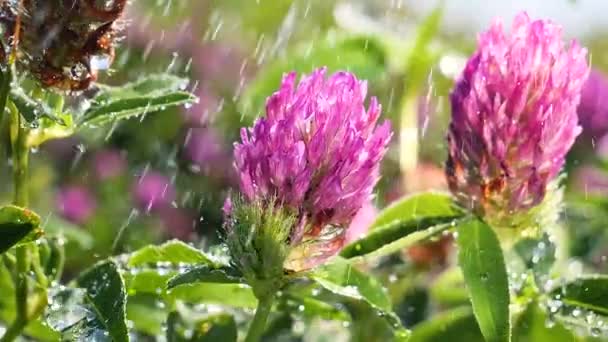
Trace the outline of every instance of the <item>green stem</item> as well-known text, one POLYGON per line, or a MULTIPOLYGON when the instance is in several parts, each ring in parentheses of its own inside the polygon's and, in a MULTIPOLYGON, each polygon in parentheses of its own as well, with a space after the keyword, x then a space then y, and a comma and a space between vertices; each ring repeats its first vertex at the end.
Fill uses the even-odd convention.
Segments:
POLYGON ((17 269, 18 274, 17 276, 16 291, 15 295, 16 299, 16 319, 6 332, 0 341, 6 342, 15 340, 21 333, 27 324, 27 301, 29 286, 28 276, 30 257, 27 246, 21 246, 16 249, 17 269))
POLYGON ((10 90, 10 83, 12 78, 11 71, 11 67, 6 65, 6 69, 4 73, 0 73, 0 119, 4 114, 6 105, 8 97, 8 94, 10 90))
MULTIPOLYGON (((29 192, 27 179, 28 171, 29 153, 27 145, 27 129, 21 123, 21 116, 14 106, 10 106, 11 114, 10 130, 12 147, 13 171, 14 193, 13 204, 20 207, 27 207, 29 202, 29 192)), ((31 265, 31 253, 30 248, 38 248, 35 246, 23 245, 16 248, 16 258, 17 278, 15 295, 16 303, 16 316, 15 320, 5 333, 0 342, 6 342, 15 340, 21 333, 29 321, 28 312, 29 280, 29 273, 31 265)))
POLYGON ((250 326, 246 337, 244 342, 256 342, 260 341, 265 329, 267 320, 272 308, 272 306, 274 299, 274 294, 271 294, 264 297, 259 298, 258 306, 256 310, 254 318, 250 326))
POLYGON ((27 144, 27 129, 22 125, 21 116, 16 108, 12 104, 11 109, 11 124, 13 171, 14 191, 13 204, 20 207, 27 207, 29 203, 28 170, 29 160, 29 152, 27 144))

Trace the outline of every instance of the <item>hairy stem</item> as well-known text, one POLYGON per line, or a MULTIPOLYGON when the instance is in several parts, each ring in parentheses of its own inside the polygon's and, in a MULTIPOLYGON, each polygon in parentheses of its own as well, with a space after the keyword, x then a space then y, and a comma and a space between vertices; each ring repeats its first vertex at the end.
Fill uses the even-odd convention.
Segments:
POLYGON ((260 341, 265 329, 267 320, 272 308, 273 303, 275 295, 273 294, 259 298, 258 306, 256 310, 254 318, 250 325, 247 335, 244 342, 256 342, 260 341))

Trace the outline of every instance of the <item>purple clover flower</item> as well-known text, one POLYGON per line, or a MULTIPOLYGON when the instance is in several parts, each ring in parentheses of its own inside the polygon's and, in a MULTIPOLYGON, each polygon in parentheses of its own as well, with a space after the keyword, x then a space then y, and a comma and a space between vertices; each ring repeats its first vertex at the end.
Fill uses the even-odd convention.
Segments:
POLYGON ((392 134, 389 121, 377 127, 381 109, 375 97, 371 98, 368 109, 363 105, 367 94, 367 83, 346 72, 338 72, 326 78, 326 69, 322 68, 303 78, 296 86, 296 72, 284 76, 280 89, 267 100, 266 116, 257 120, 251 129, 241 129, 242 142, 235 144, 235 166, 239 175, 241 190, 247 201, 273 201, 298 213, 298 223, 291 229, 290 242, 294 248, 286 264, 289 269, 306 269, 321 263, 341 249, 345 240, 345 231, 360 208, 370 199, 373 188, 379 178, 380 162, 386 151, 392 134))
POLYGON ((370 202, 364 204, 354 217, 346 233, 346 243, 351 243, 365 236, 376 219, 378 214, 378 209, 370 202))
POLYGON ((94 214, 96 207, 96 201, 94 196, 90 191, 90 190, 83 186, 74 185, 70 185, 60 189, 56 197, 56 204, 59 211, 60 215, 70 222, 81 225, 87 222, 94 214))
POLYGON ((147 171, 139 178, 134 187, 134 200, 139 207, 147 212, 158 210, 168 207, 175 200, 176 196, 175 190, 169 178, 156 171, 147 171))
POLYGON ((566 46, 562 40, 561 28, 552 22, 540 20, 532 21, 526 13, 521 13, 514 19, 510 35, 506 34, 500 21, 496 20, 488 31, 479 36, 477 50, 469 60, 450 96, 452 112, 452 119, 448 133, 449 153, 446 169, 450 189, 462 204, 482 215, 499 218, 514 212, 522 211, 538 205, 544 198, 548 183, 556 177, 564 163, 565 156, 580 132, 576 110, 579 102, 581 90, 589 72, 585 50, 574 41, 566 46))

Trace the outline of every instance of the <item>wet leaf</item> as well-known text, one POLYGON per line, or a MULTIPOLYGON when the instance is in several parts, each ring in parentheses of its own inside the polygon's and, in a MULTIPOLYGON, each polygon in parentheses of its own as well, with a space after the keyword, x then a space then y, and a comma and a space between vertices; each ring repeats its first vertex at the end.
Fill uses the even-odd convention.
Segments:
POLYGON ((607 293, 608 285, 608 275, 601 275, 586 275, 572 281, 558 288, 554 289, 551 293, 554 297, 558 295, 563 304, 589 310, 601 315, 608 316, 608 297, 607 293))
POLYGON ((412 330, 412 334, 409 342, 429 342, 440 341, 463 342, 484 342, 484 338, 480 331, 471 307, 460 307, 449 311, 443 312, 426 321, 415 326, 412 330))
POLYGON ((279 311, 284 312, 289 312, 297 316, 312 319, 318 318, 326 320, 348 321, 352 320, 350 316, 345 310, 342 310, 330 304, 311 297, 305 297, 287 293, 277 299, 279 311))
POLYGON ((92 307, 97 318, 112 339, 116 342, 130 341, 126 321, 126 304, 127 296, 123 279, 119 272, 118 267, 113 261, 105 261, 96 265, 91 269, 80 275, 76 282, 82 288, 86 291, 85 298, 87 303, 92 307))
POLYGON ((68 113, 53 120, 43 118, 37 121, 37 128, 30 130, 30 134, 28 136, 27 144, 31 147, 37 147, 50 140, 66 138, 74 134, 74 129, 71 117, 70 118, 68 113))
POLYGON ((65 253, 64 242, 59 238, 44 238, 38 241, 39 252, 42 266, 44 267, 44 271, 49 281, 60 281, 65 262, 65 253))
POLYGON ((193 247, 178 240, 172 240, 158 246, 152 245, 144 247, 139 250, 134 252, 128 257, 127 266, 129 269, 124 275, 129 295, 133 295, 141 293, 146 293, 160 295, 164 295, 167 288, 167 283, 169 279, 187 271, 187 267, 190 265, 206 266, 212 268, 221 267, 203 252, 193 247))
POLYGON ((168 289, 181 285, 193 283, 243 283, 242 275, 238 270, 229 267, 215 268, 204 265, 195 267, 175 276, 176 277, 171 278, 167 284, 168 289))
POLYGON ((437 193, 422 193, 405 198, 388 207, 379 214, 370 231, 366 236, 345 247, 341 253, 341 257, 352 258, 365 256, 370 258, 388 255, 418 242, 429 238, 453 227, 464 214, 454 206, 451 199, 448 195, 437 193))
POLYGON ((25 119, 27 122, 31 123, 35 122, 41 118, 46 118, 51 120, 51 121, 61 125, 65 125, 64 120, 57 116, 53 110, 46 103, 36 100, 28 95, 19 87, 13 87, 10 92, 10 101, 16 106, 20 113, 25 119))
POLYGON ((373 231, 363 238, 356 241, 345 247, 340 254, 344 258, 356 260, 358 258, 376 258, 389 255, 411 246, 417 243, 428 239, 454 227, 455 218, 425 218, 408 222, 396 223, 373 231))
POLYGON ((539 239, 526 238, 519 241, 513 247, 518 256, 522 259, 526 268, 533 269, 537 272, 544 274, 547 274, 555 261, 555 245, 551 242, 549 237, 546 235, 539 239))
POLYGON ((154 75, 149 75, 136 81, 128 83, 118 87, 102 86, 102 91, 95 97, 95 101, 102 102, 119 99, 138 97, 142 94, 155 95, 159 96, 171 91, 184 90, 187 86, 189 82, 189 79, 170 74, 152 74, 154 75))
POLYGON ((237 327, 234 318, 228 314, 220 314, 210 315, 193 323, 185 322, 177 312, 172 312, 169 316, 167 324, 167 342, 186 342, 227 341, 225 342, 237 341, 237 327))
POLYGON ((50 289, 49 296, 50 304, 45 313, 45 319, 48 325, 61 336, 55 340, 70 341, 82 341, 99 340, 104 341, 109 339, 109 333, 105 328, 103 322, 97 315, 94 308, 87 299, 87 293, 85 289, 78 288, 58 287, 50 289))
POLYGON ((127 316, 128 320, 133 322, 133 328, 138 331, 153 336, 159 335, 163 332, 163 327, 167 319, 168 314, 166 304, 154 296, 148 295, 136 296, 129 296, 127 304, 127 316))
POLYGON ((29 209, 22 208, 14 206, 5 206, 0 209, 0 254, 17 245, 29 242, 35 241, 43 235, 43 231, 40 227, 40 217, 29 209))
POLYGON ((237 327, 233 316, 226 314, 222 314, 220 315, 216 315, 210 316, 204 320, 198 321, 195 326, 193 338, 190 340, 198 342, 205 342, 224 341, 228 342, 232 341, 237 342, 237 327))
POLYGON ((90 127, 101 126, 111 124, 117 121, 124 120, 139 116, 164 110, 169 107, 184 105, 196 101, 196 97, 189 93, 181 91, 177 91, 168 94, 157 96, 144 96, 114 100, 104 104, 98 104, 90 108, 84 115, 77 125, 80 127, 90 127))
POLYGON ((352 266, 347 260, 341 258, 337 258, 332 262, 318 268, 311 274, 311 278, 325 289, 337 295, 366 303, 378 312, 378 314, 384 318, 396 332, 397 338, 405 338, 409 332, 403 328, 399 319, 392 309, 392 304, 385 288, 374 278, 361 272, 352 266))
POLYGON ((138 116, 163 110, 170 107, 188 104, 197 101, 196 96, 184 91, 189 80, 172 75, 162 74, 160 75, 152 75, 121 87, 114 87, 104 86, 102 91, 95 97, 91 106, 78 120, 78 127, 88 127, 104 125, 138 116))
POLYGON ((486 341, 495 342, 510 341, 509 294, 508 281, 505 263, 501 247, 497 237, 491 227, 478 220, 472 220, 460 225, 458 229, 459 263, 462 270, 477 321, 486 341))
POLYGON ((257 307, 257 300, 250 286, 243 284, 205 283, 192 283, 174 287, 167 293, 171 298, 178 299, 190 303, 207 303, 224 305, 238 307, 249 308, 253 309, 257 307))
POLYGON ((464 212, 455 206, 450 195, 445 193, 433 192, 425 192, 404 197, 382 210, 377 216, 370 229, 378 229, 397 222, 412 221, 432 217, 437 217, 441 218, 448 217, 462 217, 464 212))
MULTIPOLYGON (((0 257, 0 294, 0 321, 5 322, 12 322, 15 318, 15 289, 12 277, 10 273, 2 261, 2 257, 0 257)), ((54 342, 60 340, 60 334, 47 325, 42 318, 29 323, 25 330, 25 334, 37 341, 45 342, 50 341, 54 342)))
POLYGON ((129 295, 134 295, 142 293, 156 294, 159 295, 164 293, 166 289, 167 281, 180 272, 176 269, 166 268, 146 268, 142 269, 133 270, 124 273, 125 284, 129 295))
POLYGON ((185 243, 178 240, 172 240, 158 246, 150 245, 145 247, 131 254, 127 265, 131 267, 144 266, 149 264, 162 263, 167 263, 175 265, 180 264, 207 264, 211 265, 215 264, 210 257, 201 251, 185 243))
POLYGON ((513 341, 522 342, 569 342, 576 341, 577 337, 570 331, 558 322, 554 322, 548 323, 548 318, 545 312, 539 306, 537 302, 530 302, 526 309, 517 319, 514 324, 512 337, 513 341))

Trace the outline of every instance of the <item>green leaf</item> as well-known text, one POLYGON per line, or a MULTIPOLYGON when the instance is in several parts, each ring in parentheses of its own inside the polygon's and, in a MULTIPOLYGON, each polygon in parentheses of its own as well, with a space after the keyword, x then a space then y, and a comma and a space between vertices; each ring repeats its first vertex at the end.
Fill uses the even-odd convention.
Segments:
POLYGON ((80 249, 87 250, 92 248, 95 242, 93 235, 89 232, 74 224, 66 221, 56 216, 52 216, 45 220, 44 228, 47 234, 54 236, 59 236, 70 242, 74 242, 80 249))
POLYGON ((138 331, 153 336, 159 335, 162 333, 164 324, 167 320, 168 313, 165 303, 155 296, 151 295, 138 295, 136 296, 129 296, 127 304, 127 317, 129 321, 133 322, 133 328, 138 331))
POLYGON ((577 337, 570 331, 558 322, 553 322, 549 326, 547 314, 539 307, 537 302, 530 302, 523 313, 519 316, 514 325, 512 337, 513 341, 522 342, 569 342, 576 341, 577 337))
POLYGON ((0 254, 17 245, 37 240, 39 238, 44 234, 40 226, 40 217, 29 209, 17 207, 12 205, 0 208, 0 236, 2 237, 0 240, 0 254))
POLYGON ((376 218, 370 229, 376 229, 392 225, 398 222, 404 222, 417 220, 430 217, 462 217, 464 212, 455 206, 452 199, 449 194, 436 192, 426 192, 411 195, 402 198, 381 211, 376 218))
POLYGON ((40 319, 38 319, 29 323, 25 329, 25 335, 32 337, 36 341, 42 342, 47 341, 51 342, 58 341, 61 336, 55 331, 40 319))
POLYGON ((330 304, 311 297, 305 297, 287 293, 277 299, 279 311, 284 312, 289 312, 295 315, 311 319, 317 318, 327 320, 346 321, 350 321, 351 319, 350 315, 345 311, 338 308, 330 304))
POLYGON ((419 194, 404 198, 382 211, 372 226, 368 235, 359 240, 355 241, 343 249, 340 255, 346 258, 362 257, 371 258, 388 255, 438 234, 454 226, 459 218, 463 217, 463 212, 453 205, 451 198, 444 194, 430 192, 419 194))
POLYGON ((126 302, 127 298, 124 281, 118 269, 117 264, 112 261, 105 261, 96 265, 91 269, 87 271, 77 279, 77 285, 86 290, 86 300, 92 306, 97 317, 111 338, 116 342, 130 341, 126 321, 126 302))
POLYGON ((100 104, 93 107, 85 113, 82 119, 79 123, 79 127, 93 127, 107 125, 117 121, 124 120, 154 112, 161 111, 169 107, 184 105, 195 102, 196 97, 189 93, 181 91, 177 91, 169 94, 158 96, 142 96, 134 98, 128 98, 116 100, 105 104, 100 104))
POLYGON ((151 245, 145 247, 131 254, 128 262, 128 266, 133 267, 142 266, 159 263, 167 263, 175 265, 182 264, 204 264, 213 265, 215 264, 210 257, 201 251, 185 243, 178 240, 171 240, 159 246, 151 245))
POLYGON ((551 291, 551 295, 558 298, 563 304, 589 310, 601 315, 608 316, 608 275, 587 275, 579 278, 551 291))
POLYGON ((224 314, 220 314, 207 317, 207 318, 196 323, 192 340, 198 342, 205 342, 224 341, 228 342, 232 341, 237 342, 237 328, 236 323, 232 315, 224 314))
POLYGON ((167 342, 208 342, 216 341, 237 342, 237 327, 233 316, 225 313, 210 315, 193 323, 185 322, 177 312, 172 312, 169 316, 167 331, 167 342))
POLYGON ((341 258, 337 258, 332 262, 322 266, 313 271, 311 278, 325 289, 339 296, 364 302, 377 311, 390 325, 395 331, 397 337, 401 339, 406 337, 409 332, 403 328, 399 319, 392 309, 392 304, 385 288, 374 278, 361 272, 352 266, 347 260, 341 258))
POLYGON ((161 294, 165 292, 167 283, 169 279, 178 274, 177 269, 165 268, 147 268, 132 270, 129 272, 125 272, 124 275, 127 291, 130 296, 143 293, 146 294, 161 294))
POLYGON ((426 240, 443 232, 455 226, 456 222, 454 218, 445 219, 437 218, 427 218, 418 220, 401 223, 379 229, 373 231, 363 238, 352 243, 344 248, 340 254, 342 257, 353 260, 354 263, 360 258, 372 259, 392 254, 417 243, 426 240))
POLYGON ((457 242, 459 247, 459 264, 462 269, 466 285, 473 305, 473 309, 480 328, 485 338, 489 342, 510 341, 509 300, 509 294, 508 281, 505 263, 501 247, 498 239, 491 227, 479 220, 472 220, 459 226, 457 242))
POLYGON ((431 319, 417 325, 412 330, 412 334, 409 342, 429 342, 440 341, 463 342, 485 342, 475 318, 471 307, 460 307, 449 311, 440 313, 431 319))
POLYGON ((308 74, 317 67, 326 66, 329 72, 335 72, 339 70, 346 70, 352 72, 362 79, 369 79, 372 83, 385 75, 384 60, 384 49, 378 41, 370 37, 360 37, 340 38, 331 37, 312 44, 304 44, 287 53, 285 58, 274 61, 263 68, 258 74, 257 78, 249 85, 240 102, 240 110, 245 117, 255 118, 263 111, 266 99, 277 89, 284 73, 291 71, 308 74))
POLYGON ((546 234, 542 238, 538 239, 527 238, 519 240, 513 247, 513 248, 522 261, 527 269, 533 269, 536 274, 540 274, 547 275, 555 261, 555 246, 546 234))
MULTIPOLYGON (((11 322, 15 320, 15 288, 11 274, 3 262, 3 258, 8 257, 6 256, 0 256, 0 294, 0 321, 6 323, 11 322)), ((39 319, 29 323, 25 329, 25 334, 37 341, 43 342, 50 341, 54 342, 60 339, 60 334, 47 325, 43 320, 39 319)))
POLYGON ((38 241, 39 252, 41 265, 44 269, 44 271, 49 281, 60 281, 65 262, 65 252, 64 241, 59 238, 43 238, 38 241))
POLYGON ((91 127, 109 124, 118 121, 162 110, 169 107, 183 105, 195 102, 197 98, 193 95, 183 90, 188 83, 187 79, 180 78, 172 75, 152 75, 135 82, 119 87, 104 87, 102 92, 95 98, 91 106, 78 120, 78 127, 91 127))
POLYGON ((238 284, 243 282, 242 276, 240 272, 233 268, 228 267, 218 268, 209 267, 208 265, 201 265, 203 266, 198 266, 181 273, 170 279, 167 285, 168 289, 181 285, 193 283, 234 283, 238 284))
POLYGON ((10 100, 18 109, 20 114, 25 118, 28 123, 33 123, 42 118, 47 118, 59 124, 65 125, 65 122, 61 118, 57 117, 52 109, 45 103, 34 99, 29 96, 19 87, 13 87, 10 92, 10 100))
POLYGON ((178 299, 190 303, 208 303, 254 309, 257 307, 257 300, 250 286, 242 284, 206 283, 192 283, 174 287, 167 293, 171 298, 178 299))
POLYGON ((442 307, 451 307, 464 305, 470 303, 469 297, 464 283, 464 279, 460 268, 454 266, 445 270, 435 278, 433 282, 430 286, 430 294, 434 301, 435 301, 442 307))
POLYGON ((136 81, 117 87, 103 86, 101 93, 95 97, 95 101, 102 102, 120 99, 136 97, 140 96, 141 94, 156 95, 162 95, 167 92, 184 89, 188 86, 189 80, 172 74, 152 74, 154 75, 149 75, 136 81))
POLYGON ((185 267, 189 265, 205 265, 211 268, 216 268, 221 266, 203 252, 189 245, 178 240, 172 240, 158 246, 150 245, 142 248, 129 255, 126 266, 130 269, 124 275, 129 295, 134 295, 138 293, 163 294, 166 289, 168 280, 173 277, 185 271, 185 267))

